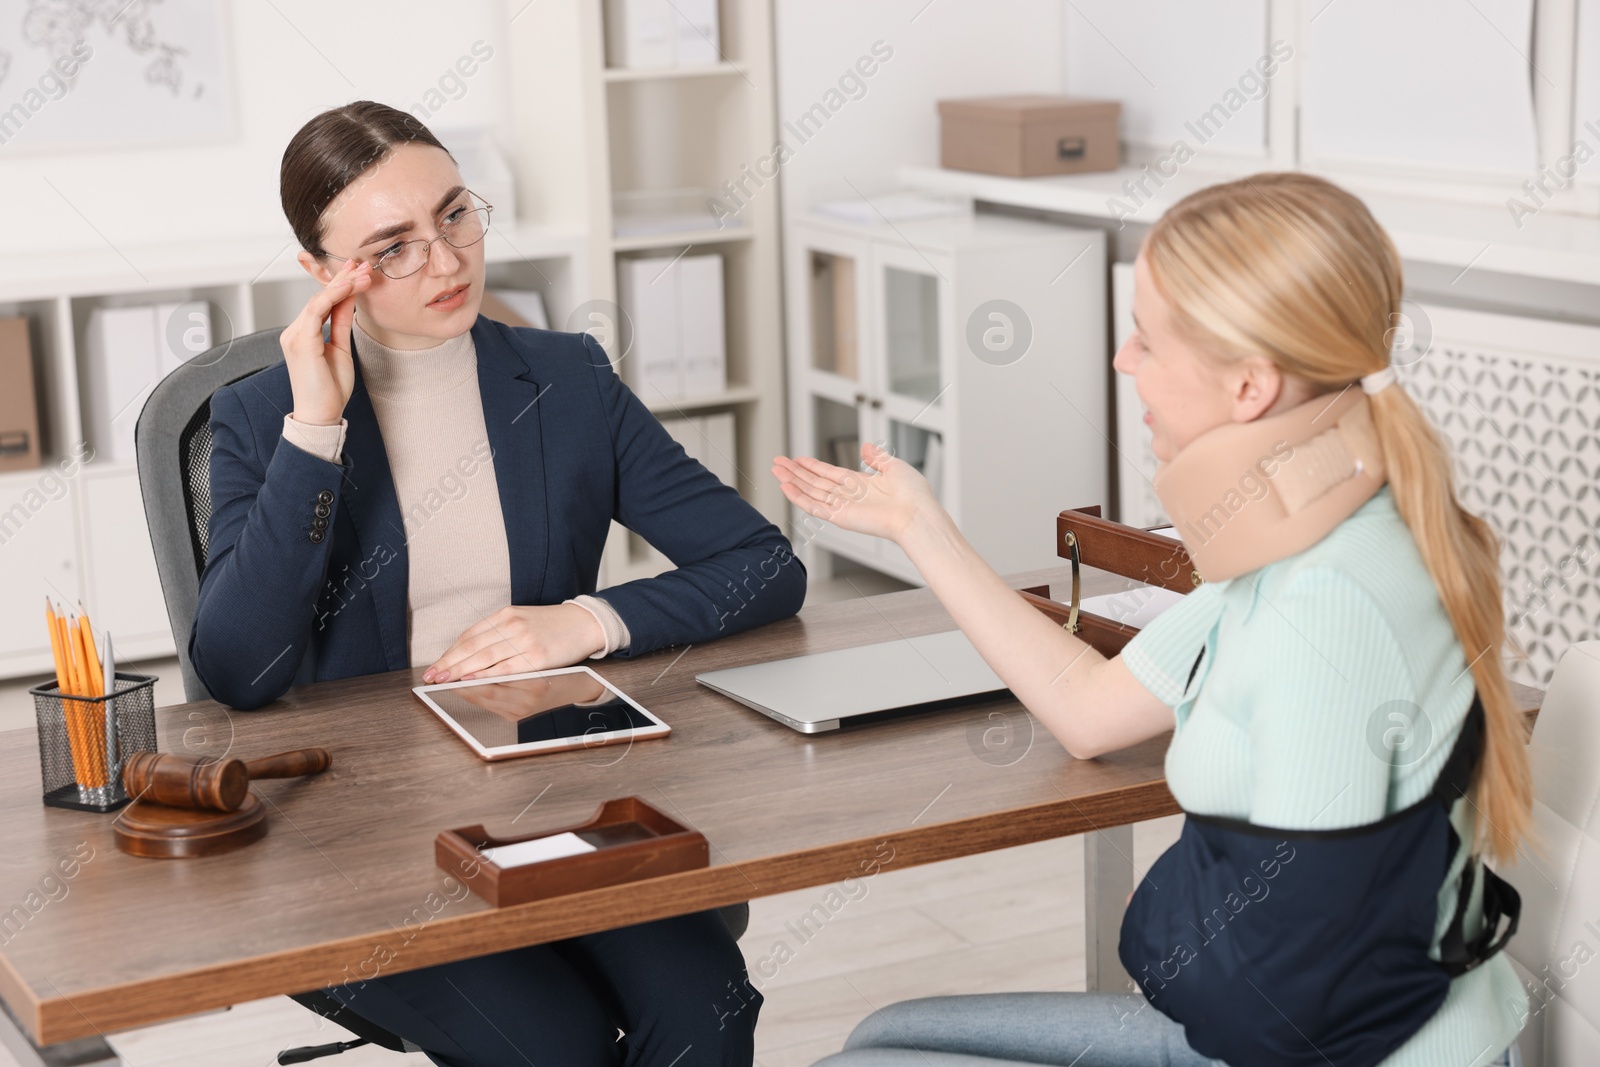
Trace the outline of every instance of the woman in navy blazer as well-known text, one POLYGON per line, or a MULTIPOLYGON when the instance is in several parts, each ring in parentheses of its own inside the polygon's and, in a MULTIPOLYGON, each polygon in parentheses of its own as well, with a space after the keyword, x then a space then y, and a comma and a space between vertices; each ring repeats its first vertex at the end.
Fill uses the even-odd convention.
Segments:
MULTIPOLYGON (((303 247, 299 261, 323 286, 281 338, 286 360, 217 391, 212 398, 211 504, 207 559, 188 653, 213 697, 237 709, 259 709, 296 684, 409 668, 407 537, 380 427, 354 354, 351 323, 358 306, 363 326, 423 349, 471 330, 488 447, 476 461, 492 464, 509 553, 511 602, 468 630, 429 668, 431 678, 493 675, 570 665, 606 648, 600 618, 566 599, 595 592, 601 551, 612 519, 638 532, 670 558, 678 569, 602 591, 630 638, 612 654, 631 658, 672 644, 701 642, 792 615, 805 597, 805 570, 780 530, 686 453, 617 376, 601 347, 588 335, 509 327, 477 314, 484 276, 482 247, 448 239, 465 203, 455 161, 418 119, 384 105, 363 100, 315 117, 291 140, 282 165, 283 206, 303 247), (340 464, 283 439, 285 413, 311 425, 347 424, 340 464), (372 266, 406 239, 432 241, 416 274, 376 277, 372 266), (410 228, 357 247, 373 224, 408 219, 410 228), (428 296, 461 282, 467 294, 432 308, 428 296)), ((436 1064, 750 1064, 760 995, 750 986, 739 949, 714 911, 338 986, 328 991, 360 1014, 421 1046, 436 1064), (729 989, 738 989, 740 1010, 728 1011, 729 989), (611 1026, 619 1011, 626 1037, 611 1026)))

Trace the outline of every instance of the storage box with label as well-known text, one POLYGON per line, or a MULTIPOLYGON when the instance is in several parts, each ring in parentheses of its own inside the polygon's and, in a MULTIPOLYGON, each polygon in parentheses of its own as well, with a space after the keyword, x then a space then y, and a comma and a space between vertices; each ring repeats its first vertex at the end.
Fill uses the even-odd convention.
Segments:
POLYGON ((941 167, 1017 177, 1027 177, 1116 170, 1120 160, 1119 125, 1121 106, 1118 101, 1043 95, 1023 95, 943 100, 938 105, 941 117, 941 167))
POLYGON ((28 324, 26 317, 0 317, 0 471, 31 469, 41 466, 38 408, 28 324))

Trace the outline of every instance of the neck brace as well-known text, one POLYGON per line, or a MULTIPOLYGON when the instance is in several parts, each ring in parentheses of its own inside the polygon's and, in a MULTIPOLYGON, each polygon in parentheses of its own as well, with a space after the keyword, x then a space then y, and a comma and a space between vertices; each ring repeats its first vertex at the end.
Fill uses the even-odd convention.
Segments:
POLYGON ((1284 412, 1243 423, 1227 423, 1199 435, 1156 471, 1152 486, 1204 581, 1229 579, 1303 551, 1322 539, 1381 488, 1387 477, 1365 392, 1352 386, 1330 399, 1325 393, 1284 412))

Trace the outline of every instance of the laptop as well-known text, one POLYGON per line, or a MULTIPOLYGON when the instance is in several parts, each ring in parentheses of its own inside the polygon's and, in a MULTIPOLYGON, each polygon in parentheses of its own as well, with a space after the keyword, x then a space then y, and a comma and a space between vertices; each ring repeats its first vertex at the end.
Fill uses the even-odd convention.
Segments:
POLYGON ((960 629, 951 631, 695 674, 696 681, 802 733, 816 733, 909 711, 947 707, 1008 690, 960 629))

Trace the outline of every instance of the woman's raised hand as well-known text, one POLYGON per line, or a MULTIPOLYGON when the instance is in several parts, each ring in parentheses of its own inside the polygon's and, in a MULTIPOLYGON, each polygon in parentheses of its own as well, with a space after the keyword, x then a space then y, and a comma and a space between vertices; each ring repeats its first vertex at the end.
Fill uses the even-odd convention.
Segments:
POLYGON ((787 498, 804 512, 845 529, 899 541, 920 511, 941 508, 927 480, 917 469, 869 441, 861 445, 861 456, 871 470, 853 471, 809 457, 776 456, 772 470, 787 498))
POLYGON ((366 291, 372 285, 371 266, 364 262, 347 261, 324 288, 313 295, 297 318, 279 336, 290 378, 296 421, 316 425, 337 425, 353 390, 354 372, 352 356, 348 346, 356 294, 366 291), (332 315, 329 340, 324 342, 321 331, 332 315))

